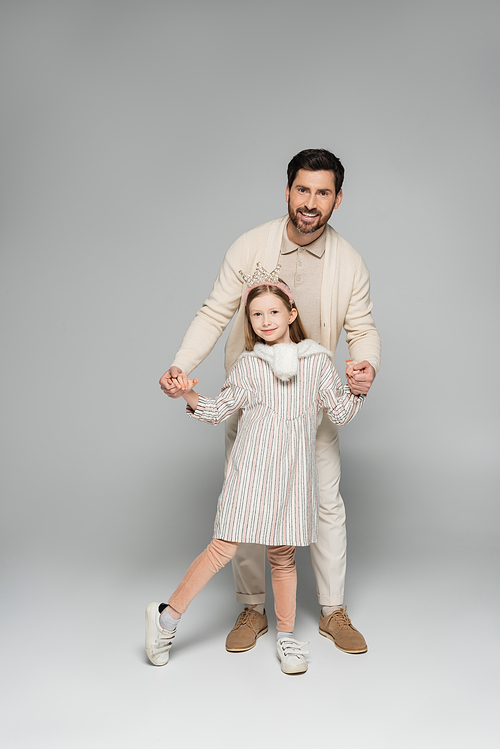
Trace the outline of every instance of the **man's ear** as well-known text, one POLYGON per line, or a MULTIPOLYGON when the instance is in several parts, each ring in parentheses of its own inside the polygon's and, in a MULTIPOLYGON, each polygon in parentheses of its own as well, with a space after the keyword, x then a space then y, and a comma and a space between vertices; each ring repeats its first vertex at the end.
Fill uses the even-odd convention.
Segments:
POLYGON ((287 204, 289 202, 289 198, 290 190, 288 184, 286 185, 286 189, 285 196, 287 204))
POLYGON ((340 205, 342 201, 343 196, 343 192, 342 189, 340 189, 336 196, 334 206, 334 210, 338 208, 340 205))

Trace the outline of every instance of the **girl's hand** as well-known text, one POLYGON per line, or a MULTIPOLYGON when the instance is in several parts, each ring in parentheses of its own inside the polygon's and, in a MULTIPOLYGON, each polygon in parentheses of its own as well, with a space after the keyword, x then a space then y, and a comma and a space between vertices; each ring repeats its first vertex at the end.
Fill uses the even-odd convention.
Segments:
POLYGON ((199 381, 197 378, 191 380, 186 373, 182 372, 177 375, 175 382, 180 391, 181 395, 191 391, 199 381))
POLYGON ((198 384, 199 380, 196 378, 192 379, 194 380, 189 379, 186 375, 186 379, 182 386, 183 394, 187 393, 193 390, 194 387, 198 384))
POLYGON ((349 359, 346 359, 346 378, 348 379, 353 377, 354 373, 354 365, 358 363, 357 362, 353 360, 349 359))
POLYGON ((199 398, 198 394, 194 392, 193 387, 200 381, 196 378, 190 380, 184 372, 183 375, 178 378, 179 382, 179 386, 181 389, 181 395, 186 401, 193 411, 195 411, 197 407, 199 398))

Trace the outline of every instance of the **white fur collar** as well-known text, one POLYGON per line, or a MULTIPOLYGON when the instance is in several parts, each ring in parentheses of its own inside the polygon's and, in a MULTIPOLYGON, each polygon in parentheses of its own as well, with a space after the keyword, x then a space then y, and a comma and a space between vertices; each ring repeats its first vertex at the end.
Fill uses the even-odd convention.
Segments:
POLYGON ((332 353, 313 340, 309 339, 305 339, 297 344, 291 343, 285 343, 277 344, 272 346, 261 343, 256 343, 253 350, 243 352, 242 356, 251 356, 259 358, 267 362, 276 376, 283 381, 288 381, 298 373, 298 363, 299 359, 321 353, 333 358, 332 353))

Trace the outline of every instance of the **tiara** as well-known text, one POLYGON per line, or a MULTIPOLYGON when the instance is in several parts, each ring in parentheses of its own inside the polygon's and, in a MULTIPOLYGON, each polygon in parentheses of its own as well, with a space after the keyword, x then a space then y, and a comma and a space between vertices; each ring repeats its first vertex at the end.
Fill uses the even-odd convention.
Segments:
POLYGON ((253 276, 249 276, 241 271, 238 271, 247 285, 247 289, 244 296, 244 303, 246 303, 249 291, 261 285, 271 285, 276 286, 282 290, 289 299, 290 303, 294 305, 293 297, 290 288, 285 284, 279 280, 279 271, 282 266, 278 264, 274 270, 270 272, 266 271, 260 262, 257 262, 253 276))

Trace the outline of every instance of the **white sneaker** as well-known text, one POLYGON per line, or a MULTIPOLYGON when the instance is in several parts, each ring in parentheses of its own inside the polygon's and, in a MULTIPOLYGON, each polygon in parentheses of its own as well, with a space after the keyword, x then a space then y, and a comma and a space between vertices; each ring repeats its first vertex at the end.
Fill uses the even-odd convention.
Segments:
POLYGON ((277 656, 281 663, 281 669, 283 673, 290 674, 299 674, 304 673, 308 670, 308 665, 304 656, 310 651, 302 651, 301 647, 309 642, 300 642, 290 638, 281 638, 277 640, 277 656))
POLYGON ((156 602, 152 602, 147 606, 145 618, 146 618, 146 626, 145 645, 146 653, 149 659, 154 665, 160 666, 167 665, 169 658, 169 653, 173 640, 175 636, 176 630, 170 631, 163 629, 160 625, 160 612, 159 607, 162 606, 162 612, 166 605, 156 602))

